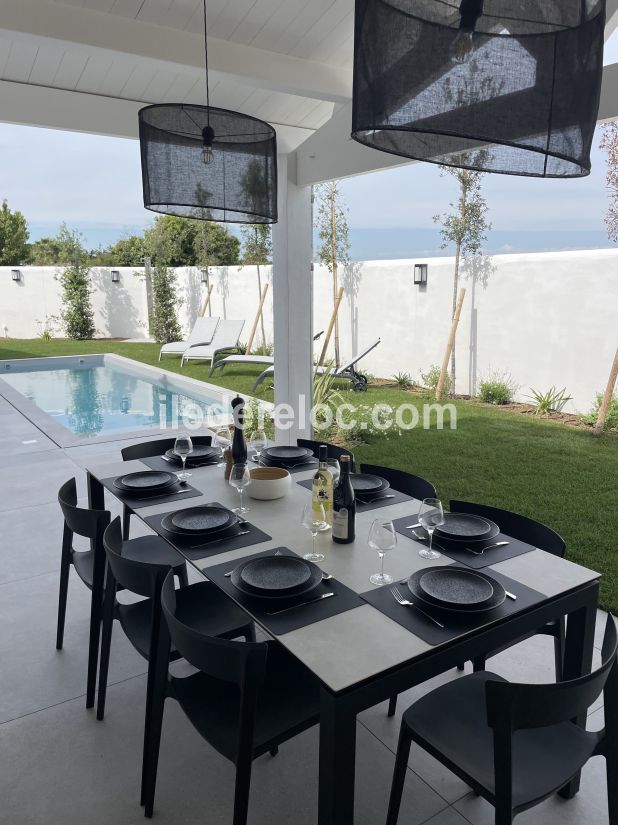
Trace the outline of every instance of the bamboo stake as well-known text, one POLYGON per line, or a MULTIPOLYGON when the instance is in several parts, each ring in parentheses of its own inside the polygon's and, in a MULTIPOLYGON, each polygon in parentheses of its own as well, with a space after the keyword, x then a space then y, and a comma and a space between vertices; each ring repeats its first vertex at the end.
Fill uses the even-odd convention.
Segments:
POLYGON ((245 354, 250 354, 258 324, 261 316, 262 316, 263 307, 269 288, 269 283, 266 283, 262 293, 257 312, 246 348, 245 354))
POLYGON ((596 423, 593 429, 593 435, 598 436, 603 432, 608 411, 613 396, 614 390, 618 376, 618 349, 617 349, 613 362, 605 392, 599 411, 596 423))
POLYGON ((327 350, 338 313, 339 308, 344 292, 344 288, 340 286, 336 297, 333 310, 327 331, 320 357, 319 362, 319 366, 323 365, 327 350))
POLYGON ((211 283, 208 287, 207 293, 202 302, 199 312, 199 317, 204 317, 205 313, 210 301, 211 295, 213 289, 213 285, 211 283))
POLYGON ((447 374, 449 361, 454 347, 456 332, 466 291, 465 288, 460 288, 454 314, 452 320, 451 328, 444 357, 442 364, 440 375, 435 394, 436 401, 440 401, 443 392, 447 374))

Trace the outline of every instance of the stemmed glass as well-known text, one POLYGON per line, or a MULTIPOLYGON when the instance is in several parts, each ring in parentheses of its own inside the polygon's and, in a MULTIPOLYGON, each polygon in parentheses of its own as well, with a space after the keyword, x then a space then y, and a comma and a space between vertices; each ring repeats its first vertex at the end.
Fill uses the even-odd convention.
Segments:
MULTIPOLYGON (((232 439, 232 430, 230 425, 220 425, 214 429, 216 440, 222 451, 223 451, 231 445, 232 439)), ((218 466, 225 466, 226 462, 224 457, 218 466)))
POLYGON ((392 521, 385 521, 381 519, 375 519, 372 523, 368 537, 368 543, 371 548, 378 552, 381 562, 381 572, 370 576, 370 582, 375 585, 385 585, 393 582, 393 577, 384 573, 384 558, 386 554, 396 547, 397 539, 394 525, 392 521))
POLYGON ((243 515, 250 510, 243 505, 243 494, 244 490, 251 482, 251 478, 249 470, 246 464, 234 464, 231 469, 229 484, 237 490, 239 494, 239 507, 233 509, 233 512, 238 515, 243 515))
POLYGON ((419 522, 429 535, 429 547, 419 550, 419 556, 425 559, 432 560, 440 558, 441 554, 432 549, 432 542, 434 530, 445 522, 442 504, 440 500, 433 498, 428 498, 423 500, 419 513, 419 522))
POLYGON ((262 451, 267 446, 268 442, 265 432, 262 430, 256 430, 250 435, 249 444, 250 448, 254 451, 252 457, 253 461, 258 462, 262 451))
POLYGON ((177 474, 178 479, 182 482, 189 478, 192 475, 186 471, 185 466, 187 456, 193 452, 193 444, 191 438, 188 436, 178 436, 175 440, 173 451, 175 454, 179 456, 182 462, 182 471, 177 474))
POLYGON ((333 485, 336 486, 340 476, 340 468, 339 461, 334 458, 328 458, 327 461, 327 468, 333 477, 333 485))
POLYGON ((312 536, 312 552, 304 555, 303 558, 310 561, 315 562, 323 561, 325 557, 322 553, 316 553, 315 546, 315 542, 317 534, 325 526, 325 515, 323 506, 317 502, 306 504, 303 510, 301 520, 302 526, 310 531, 312 536))

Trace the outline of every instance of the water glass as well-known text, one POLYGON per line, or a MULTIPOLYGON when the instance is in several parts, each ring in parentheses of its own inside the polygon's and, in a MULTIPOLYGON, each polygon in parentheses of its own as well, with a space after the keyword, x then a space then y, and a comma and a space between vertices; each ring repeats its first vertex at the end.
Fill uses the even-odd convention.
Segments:
POLYGON ((246 464, 234 464, 231 469, 229 484, 237 490, 239 494, 239 507, 233 509, 234 513, 241 516, 248 512, 249 508, 245 507, 243 503, 243 494, 244 490, 251 482, 251 478, 249 470, 246 464))
POLYGON ((428 560, 434 560, 440 558, 441 554, 432 548, 433 533, 436 528, 444 524, 444 513, 442 504, 440 500, 433 498, 428 498, 423 500, 419 513, 419 521, 421 525, 427 532, 429 536, 429 544, 428 548, 423 547, 419 552, 419 556, 428 560))
POLYGON ((253 451, 253 455, 252 457, 255 462, 258 462, 260 457, 261 452, 265 449, 268 444, 268 441, 265 432, 262 430, 256 430, 250 435, 249 442, 249 446, 253 451))
POLYGON ((193 451, 193 446, 191 438, 188 436, 180 436, 175 439, 173 451, 175 454, 179 456, 182 462, 182 471, 176 474, 178 478, 182 483, 192 475, 185 470, 186 459, 193 451))
POLYGON ((323 561, 325 557, 322 553, 316 553, 315 544, 316 537, 319 531, 324 528, 325 520, 325 515, 323 506, 318 503, 314 502, 305 505, 302 513, 301 522, 302 526, 311 532, 312 538, 312 552, 304 555, 303 558, 310 561, 315 562, 323 561))
POLYGON ((381 572, 370 576, 370 582, 375 585, 384 585, 393 583, 393 577, 384 573, 384 558, 386 554, 395 548, 397 541, 397 536, 393 522, 380 519, 375 519, 372 523, 369 533, 368 540, 369 547, 377 552, 381 560, 381 572))

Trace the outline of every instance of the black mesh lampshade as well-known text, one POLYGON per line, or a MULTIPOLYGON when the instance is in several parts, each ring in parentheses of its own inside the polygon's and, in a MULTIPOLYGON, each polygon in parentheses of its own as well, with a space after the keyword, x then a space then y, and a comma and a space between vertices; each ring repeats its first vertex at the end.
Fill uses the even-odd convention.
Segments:
POLYGON ((218 108, 184 104, 162 104, 143 107, 139 113, 139 122, 144 202, 145 207, 153 211, 184 217, 215 221, 258 224, 277 222, 277 156, 275 131, 268 123, 243 114, 218 108))
POLYGON ((409 158, 490 172, 547 177, 577 177, 590 173, 590 149, 598 111, 602 73, 605 0, 356 0, 352 138, 370 147, 409 158))

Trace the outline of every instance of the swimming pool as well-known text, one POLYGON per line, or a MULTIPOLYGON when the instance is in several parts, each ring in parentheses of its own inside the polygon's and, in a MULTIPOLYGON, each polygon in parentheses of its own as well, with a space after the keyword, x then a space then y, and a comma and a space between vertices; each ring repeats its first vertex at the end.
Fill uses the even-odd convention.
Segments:
POLYGON ((175 430, 185 422, 201 418, 209 425, 228 419, 231 394, 213 386, 112 354, 102 355, 23 359, 0 361, 0 394, 61 447, 98 440, 112 440, 147 433, 175 430))

